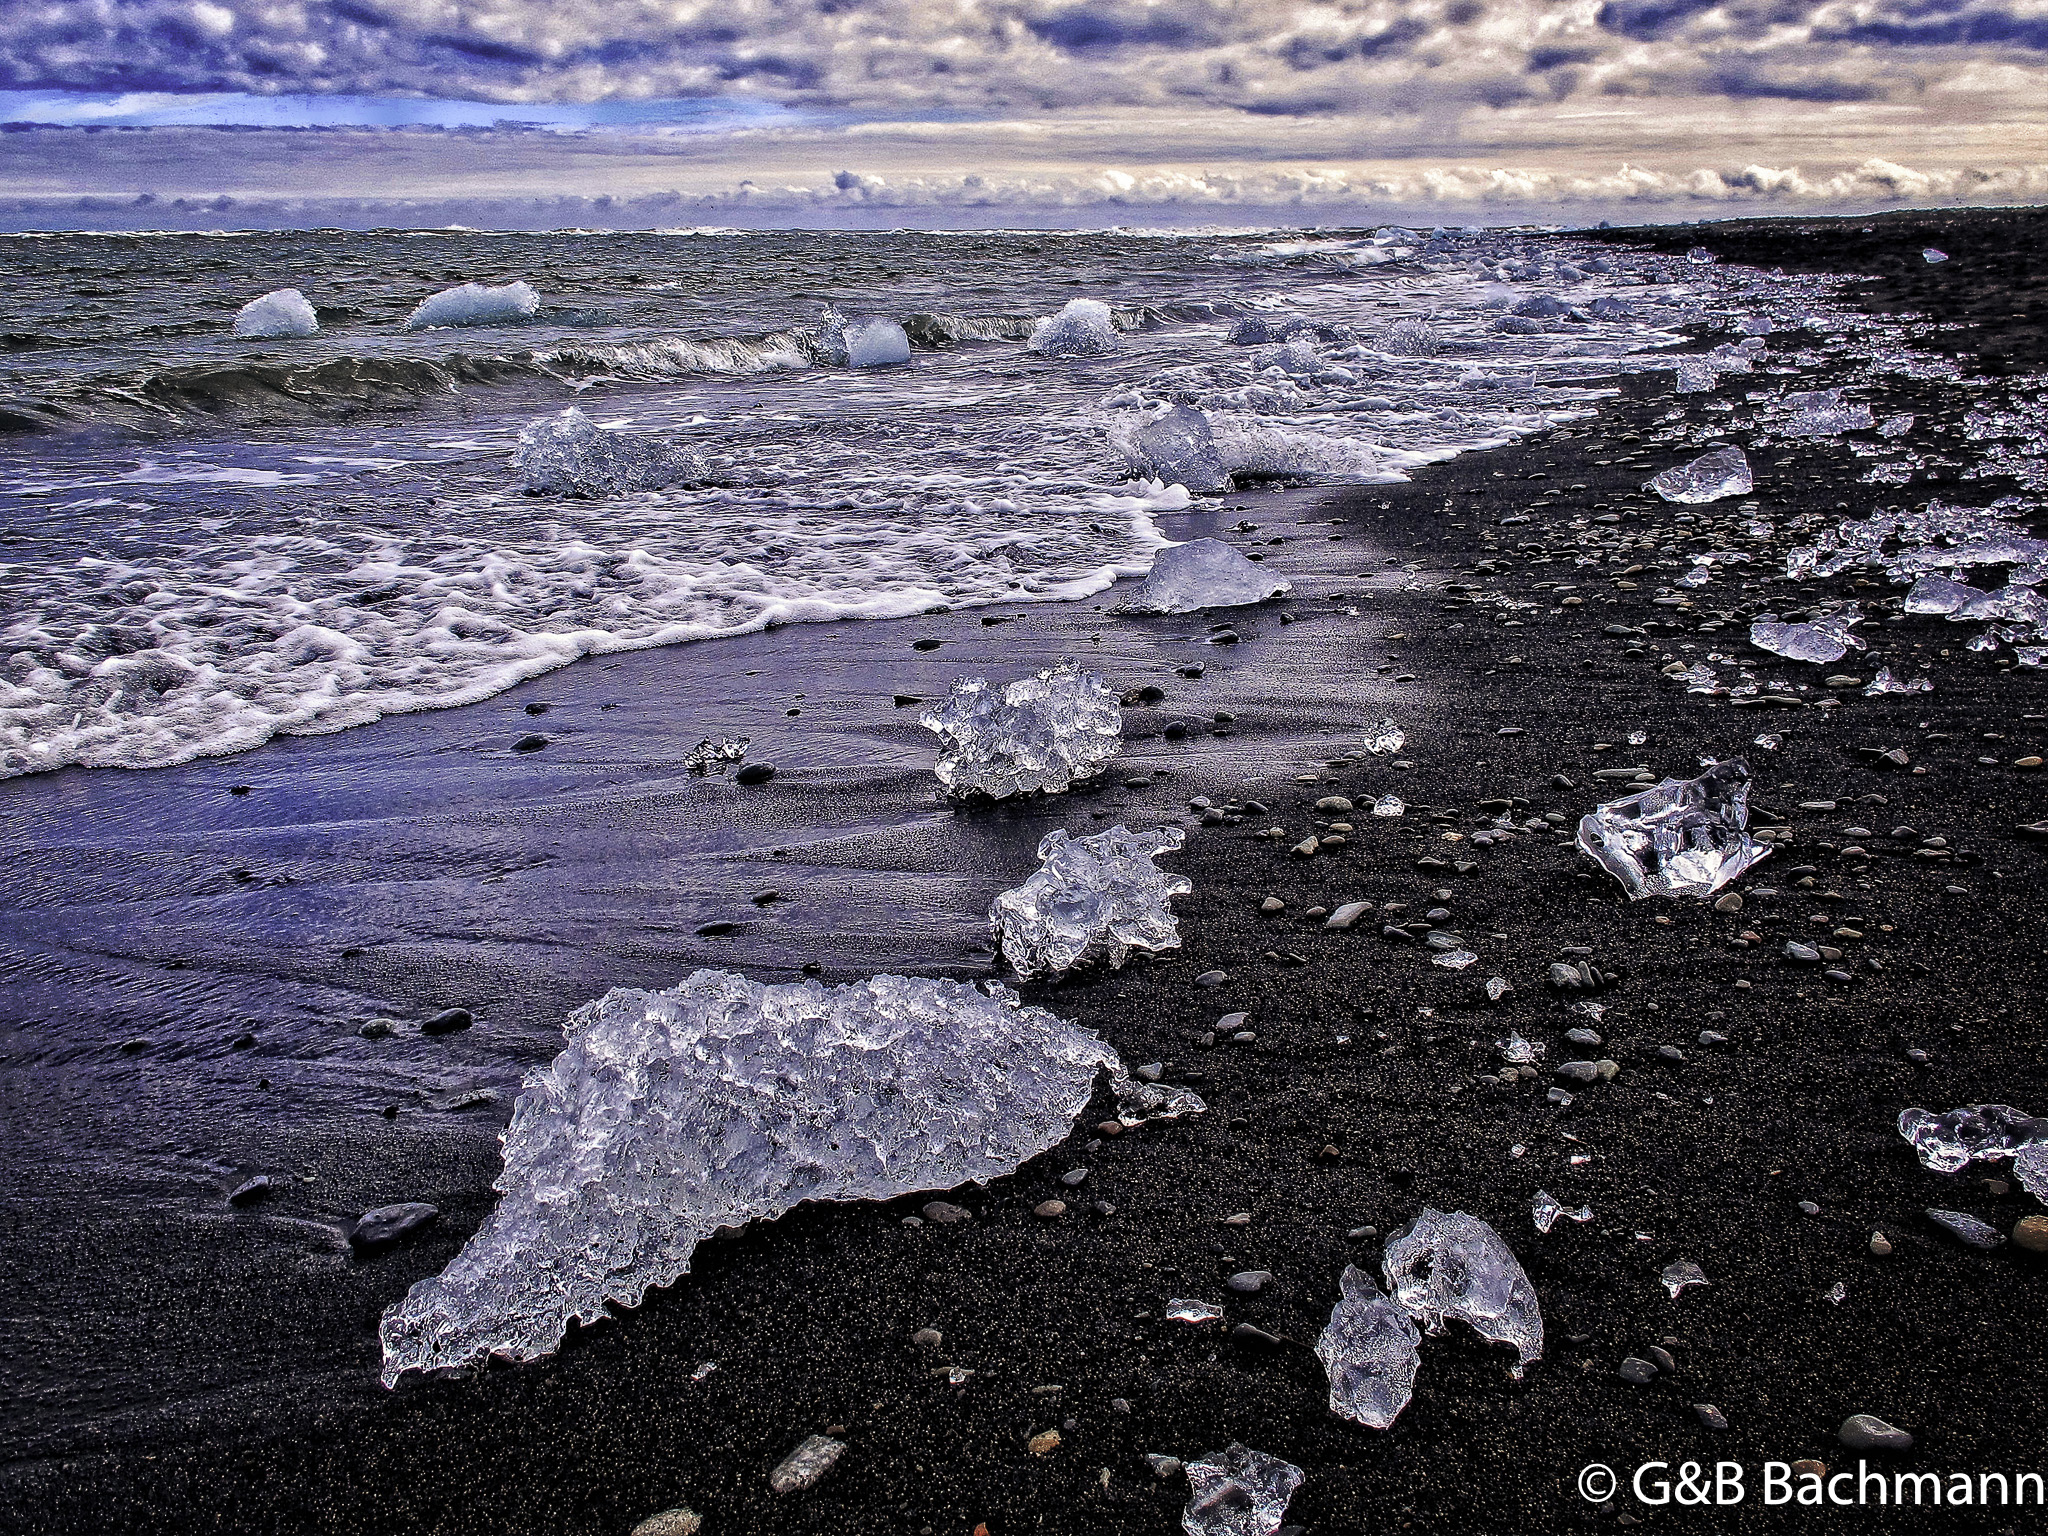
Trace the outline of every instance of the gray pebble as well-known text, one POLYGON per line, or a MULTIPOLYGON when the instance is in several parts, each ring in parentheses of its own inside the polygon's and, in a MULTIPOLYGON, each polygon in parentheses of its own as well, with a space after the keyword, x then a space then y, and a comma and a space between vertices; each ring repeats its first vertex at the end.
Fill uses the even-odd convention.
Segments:
POLYGON ((1696 1403, 1691 1405, 1694 1412, 1703 1426, 1715 1430, 1725 1430, 1729 1427, 1727 1418, 1716 1405, 1709 1403, 1696 1403))
POLYGON ((1841 1443, 1855 1450, 1909 1450, 1915 1442, 1912 1435, 1872 1415, 1856 1414, 1845 1420, 1838 1433, 1841 1443))
POLYGON ((473 1016, 468 1010, 457 1007, 444 1010, 423 1021, 420 1028, 423 1035, 440 1035, 468 1030, 473 1024, 473 1016))
POLYGON ((386 1246, 438 1219, 438 1209, 430 1204, 407 1202, 375 1208, 364 1213, 347 1231, 347 1241, 359 1252, 386 1246))
POLYGON ((1088 1170, 1084 1168, 1076 1168, 1061 1175, 1060 1182, 1069 1187, 1079 1186, 1088 1177, 1088 1170))
POLYGON ((1989 1250, 2005 1242, 2003 1235, 1977 1217, 1965 1213, 1928 1207, 1925 1212, 1931 1219, 1948 1230, 1961 1241, 1973 1247, 1989 1250))
POLYGON ((1649 1346, 1644 1351, 1644 1355, 1654 1363, 1663 1372, 1667 1374, 1675 1373, 1677 1367, 1674 1357, 1662 1346, 1649 1346))
POLYGON ((1229 1277, 1225 1284, 1231 1291, 1242 1294, 1255 1294, 1273 1281, 1273 1274, 1263 1270, 1251 1270, 1237 1273, 1229 1277))
POLYGON ((963 1207, 942 1201, 933 1201, 923 1207, 922 1213, 925 1219, 935 1224, 948 1225, 973 1219, 972 1213, 963 1207))
POLYGON ((1220 970, 1212 970, 1200 974, 1196 978, 1196 985, 1212 988, 1224 984, 1228 979, 1227 973, 1220 970))
POLYGON ((1625 1359, 1618 1368, 1617 1375, 1623 1380, 1639 1385, 1646 1385, 1652 1382, 1658 1374, 1657 1367, 1647 1360, 1632 1356, 1625 1359))
POLYGON ((1566 1080, 1583 1084, 1591 1084, 1598 1076, 1598 1068, 1596 1062, 1579 1060, 1559 1063, 1554 1070, 1555 1075, 1566 1080))

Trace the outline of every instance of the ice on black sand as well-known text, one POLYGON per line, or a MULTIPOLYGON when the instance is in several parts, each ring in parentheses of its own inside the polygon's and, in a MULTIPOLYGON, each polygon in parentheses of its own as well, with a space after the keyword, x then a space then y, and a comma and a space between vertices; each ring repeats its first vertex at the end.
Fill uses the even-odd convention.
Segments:
POLYGON ((1112 969, 1120 968, 1132 950, 1154 953, 1179 946, 1180 938, 1170 899, 1193 890, 1190 880, 1158 869, 1155 857, 1182 848, 1186 834, 1176 827, 1136 833, 1121 826, 1078 840, 1059 828, 1047 834, 1036 850, 1042 866, 1019 886, 997 896, 990 909, 990 927, 1002 955, 1020 977, 1063 973, 1089 960, 1104 959, 1112 969))
POLYGON ((1747 833, 1749 771, 1740 758, 1717 763, 1699 778, 1682 781, 1668 778, 1650 789, 1597 807, 1579 821, 1577 846, 1621 883, 1631 898, 1685 895, 1703 898, 1721 889, 1771 852, 1747 833))
POLYGON ((1342 1294, 1315 1348, 1329 1378, 1329 1402, 1332 1413, 1379 1430, 1389 1427, 1410 1401, 1420 1362, 1420 1333, 1412 1316, 1391 1300, 1365 1271, 1347 1265, 1341 1279, 1342 1294))
POLYGON ((408 331, 444 327, 510 323, 530 319, 540 308, 539 294, 523 280, 497 286, 470 282, 435 293, 419 303, 404 322, 403 328, 408 331))
MULTIPOLYGON (((829 988, 814 982, 772 985, 704 969, 665 992, 620 987, 569 1017, 562 1053, 529 1076, 504 1134, 499 1206, 443 1273, 416 1284, 382 1321, 383 1381, 390 1386, 406 1371, 456 1367, 494 1355, 525 1361, 552 1353, 572 1319, 588 1325, 688 1272, 695 1246, 718 1229, 779 1216, 802 1201, 884 1199, 1002 1177, 1065 1137, 1105 1067, 1134 1115, 1148 1114, 1116 1056, 1097 1036, 1021 1001, 1001 985, 886 976, 829 988)), ((1199 1110, 1201 1101, 1185 1094, 1161 1113, 1199 1110)))
POLYGON ((1163 549, 1156 557, 1150 574, 1121 606, 1125 612, 1186 613, 1206 608, 1241 606, 1260 602, 1290 592, 1292 583, 1216 539, 1204 538, 1163 549))
POLYGON ((1000 687, 978 677, 956 680, 947 702, 923 713, 920 723, 941 738, 935 773, 950 793, 1000 799, 1036 791, 1057 792, 1097 775, 1121 747, 1121 717, 1116 698, 1099 677, 1069 661, 1000 687))
POLYGON ((1181 1522, 1185 1536, 1276 1536, 1294 1492, 1308 1479, 1301 1468, 1235 1442, 1228 1447, 1186 1464, 1185 1472, 1190 1484, 1190 1498, 1181 1522))
POLYGON ((1723 447, 1681 466, 1662 472, 1646 484, 1665 501, 1687 504, 1706 503, 1732 495, 1751 493, 1754 487, 1751 472, 1745 456, 1739 448, 1723 447))
POLYGON ((2011 1157, 2021 1185, 2038 1198, 2048 1202, 2048 1118, 2032 1117, 2010 1105, 1978 1104, 1938 1113, 1914 1106, 1900 1113, 1897 1129, 1913 1146, 1923 1167, 1942 1173, 1957 1172, 1973 1161, 1995 1161, 2011 1157))
POLYGON ((1544 1331, 1539 1304, 1532 1284, 1508 1247, 1489 1224, 1464 1212, 1443 1213, 1428 1207, 1388 1240, 1382 1265, 1392 1299, 1430 1334, 1440 1333, 1447 1318, 1463 1321, 1488 1340, 1514 1346, 1519 1358, 1513 1373, 1542 1354, 1544 1331))
POLYGON ((1220 456, 1207 415, 1195 407, 1178 404, 1146 419, 1118 443, 1135 472, 1197 492, 1224 490, 1232 484, 1220 456))
POLYGON ((237 338, 254 339, 309 337, 319 333, 318 319, 313 306, 298 289, 290 288, 269 293, 242 306, 237 313, 233 326, 233 333, 237 338))

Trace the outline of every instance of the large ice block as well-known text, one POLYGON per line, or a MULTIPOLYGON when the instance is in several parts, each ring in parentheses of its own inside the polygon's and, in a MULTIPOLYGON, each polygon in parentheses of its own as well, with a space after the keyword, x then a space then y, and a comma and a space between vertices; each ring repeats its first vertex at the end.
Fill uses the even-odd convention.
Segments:
POLYGON ((1206 608, 1240 606, 1264 601, 1291 591, 1291 582, 1214 538, 1202 538, 1161 550, 1155 558, 1152 570, 1120 607, 1129 612, 1186 613, 1206 608))
POLYGON ((1687 504, 1706 503, 1732 495, 1747 494, 1754 489, 1751 472, 1745 456, 1739 448, 1723 446, 1685 464, 1663 472, 1648 482, 1647 487, 1666 501, 1687 504))
POLYGON ((1865 650, 1865 643, 1851 632, 1852 626, 1861 622, 1861 616, 1853 605, 1839 612, 1806 622, 1789 622, 1762 618, 1751 624, 1749 642, 1759 648, 1792 660, 1814 663, 1832 662, 1841 658, 1850 649, 1865 650))
POLYGON ((1121 719, 1115 695, 1093 674, 1068 661, 998 688, 979 677, 956 680, 948 701, 922 714, 921 724, 942 739, 934 772, 950 793, 999 799, 1033 791, 1059 792, 1100 772, 1121 746, 1121 719))
POLYGON ((1199 492, 1227 489, 1231 482, 1218 451, 1207 414, 1189 405, 1173 405, 1161 414, 1146 419, 1125 443, 1125 453, 1135 471, 1144 476, 1199 492))
POLYGON ((1421 1214, 1390 1237, 1385 1250, 1383 1268, 1391 1298, 1430 1334, 1440 1333, 1447 1319, 1463 1320, 1484 1338, 1516 1347, 1522 1365, 1542 1355, 1543 1325, 1536 1293, 1512 1252, 1489 1224, 1464 1212, 1443 1213, 1426 1206, 1421 1214))
POLYGON ((696 455, 654 434, 628 433, 601 428, 574 405, 553 416, 539 418, 522 430, 513 460, 523 490, 530 494, 554 494, 585 498, 599 498, 705 480, 708 470, 696 455))
POLYGON ((1329 1378, 1329 1402, 1332 1413, 1379 1430, 1389 1427, 1409 1403, 1420 1364, 1420 1333, 1413 1318, 1384 1294, 1368 1273, 1347 1265, 1341 1279, 1341 1295, 1315 1348, 1329 1378))
POLYGON ((1095 1035, 1032 1006, 1001 985, 887 976, 829 988, 814 982, 767 985, 717 970, 700 970, 666 992, 621 987, 570 1015, 563 1051, 528 1076, 504 1135, 498 1206, 442 1274, 416 1283, 380 1326, 386 1386, 408 1370, 461 1366, 495 1355, 525 1361, 552 1353, 571 1320, 590 1324, 688 1272, 695 1247, 715 1231, 781 1215, 803 1201, 884 1199, 1002 1177, 1065 1137, 1105 1066, 1121 1077, 1117 1055, 1095 1035))
POLYGON ((404 330, 473 325, 513 323, 529 319, 539 311, 539 294, 523 280, 496 286, 471 282, 441 291, 421 301, 404 321, 404 330))
POLYGON ((308 337, 317 334, 319 329, 316 312, 311 304, 297 288, 288 288, 267 294, 244 305, 238 310, 233 326, 233 335, 245 339, 308 337))
POLYGON ((1601 805, 1580 820, 1577 836, 1578 847, 1619 880, 1632 899, 1663 895, 1687 895, 1703 898, 1722 888, 1771 851, 1747 833, 1749 771, 1740 759, 1716 763, 1696 780, 1665 779, 1650 789, 1601 805))
POLYGON ((1158 869, 1155 856, 1182 848, 1186 834, 1176 827, 1136 834, 1121 826, 1078 840, 1059 828, 1048 833, 1036 849, 1042 866, 1019 886, 997 896, 990 909, 990 926, 1001 954, 1021 978, 1061 973, 1098 958, 1119 969, 1133 950, 1155 953, 1180 945, 1171 899, 1193 890, 1190 880, 1158 869))
POLYGON ((1098 356, 1113 353, 1121 349, 1110 306, 1098 300, 1078 298, 1069 301, 1056 315, 1038 320, 1028 341, 1028 349, 1047 356, 1098 356))
POLYGON ((1899 1132, 1912 1144, 1923 1166, 1944 1173, 1959 1171, 1973 1161, 1993 1161, 2007 1158, 2030 1146, 2048 1145, 2048 1117, 2033 1117, 2007 1104, 1975 1104, 1940 1113, 1916 1107, 1903 1110, 1897 1121, 1899 1132))

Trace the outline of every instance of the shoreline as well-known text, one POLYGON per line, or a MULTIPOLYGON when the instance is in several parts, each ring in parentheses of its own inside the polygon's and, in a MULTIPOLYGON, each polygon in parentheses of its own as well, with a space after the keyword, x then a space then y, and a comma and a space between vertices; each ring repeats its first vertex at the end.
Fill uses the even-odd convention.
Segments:
MULTIPOLYGON (((1063 1146, 961 1201, 976 1218, 956 1228, 903 1226, 926 1198, 803 1210, 703 1247, 694 1274, 543 1362, 369 1396, 287 1387, 275 1416, 117 1446, 8 1465, 0 1484, 41 1530, 615 1531, 679 1502, 708 1515, 707 1531, 1163 1532, 1176 1528, 1186 1484, 1149 1473, 1144 1452, 1192 1458, 1237 1439, 1309 1469, 1288 1517, 1318 1533, 1372 1528, 1573 1530, 1651 1512, 1582 1502, 1569 1481, 1586 1461, 1845 1458, 1832 1433, 1848 1413, 1873 1412, 1921 1437, 1899 1470, 2027 1468, 2048 1418, 2043 1346, 2030 1311, 2041 1255, 1965 1250, 1918 1213, 1949 1204, 2008 1227, 2034 1203, 1983 1185, 1999 1169, 1928 1175, 1891 1125, 1905 1104, 2048 1103, 2048 1045, 2023 1000, 2043 992, 2041 850, 2011 835, 2048 809, 2048 782, 2012 765, 2048 742, 2037 678, 1966 654, 1939 618, 1873 625, 1855 668, 1927 660, 1936 692, 1775 710, 1689 696, 1661 675, 1686 649, 1742 651, 1739 612, 1775 599, 1767 562, 1716 579, 1684 612, 1581 566, 1594 502, 1625 507, 1644 531, 1731 517, 1732 501, 1688 510, 1633 493, 1679 450, 1643 444, 1668 409, 1739 399, 1744 382, 1673 401, 1669 375, 1630 373, 1592 420, 1421 470, 1406 485, 1226 498, 1214 518, 1340 520, 1347 553, 1290 601, 1231 613, 1247 643, 1209 647, 1204 616, 1104 628, 1112 684, 1167 687, 1159 714, 1236 713, 1205 765, 1124 789, 1122 769, 1174 764, 1163 740, 1135 742, 1097 794, 954 822, 1027 854, 1041 821, 1178 812, 1193 795, 1259 797, 1272 816, 1197 832, 1173 865, 1196 883, 1179 905, 1184 948, 1163 959, 1020 991, 1204 1094, 1208 1114, 1089 1145, 1092 1111, 1063 1146), (1377 1263, 1377 1238, 1429 1204, 1493 1222, 1536 1283, 1550 1342, 1522 1382, 1462 1329, 1427 1342, 1414 1404, 1385 1435, 1331 1418, 1312 1342, 1347 1262, 1377 1263), (1682 776, 1741 747, 1790 839, 1743 882, 1745 909, 1625 900, 1572 849, 1568 832, 1610 762, 1682 776), (1507 1085, 1493 1041, 1515 1028, 1567 1060, 1569 1015, 1542 977, 1575 946, 1618 975, 1597 1028, 1622 1074, 1553 1110, 1547 1074, 1507 1085), (1451 974, 1369 922, 1339 933, 1293 914, 1351 899, 1449 909, 1482 963, 1451 974), (1312 828, 1317 798, 1392 792, 1410 811, 1304 860, 1256 831, 1312 828), (1390 714, 1409 734, 1401 754, 1310 771, 1330 704, 1353 726, 1390 714), (764 1475, 799 1439, 838 1423, 852 1448, 814 1492, 777 1500, 764 1475), (1787 965, 1775 941, 1857 917, 1850 984, 1787 965), (1279 1345, 1160 1320, 1165 1298, 1216 1298, 1279 1345), (1474 847, 1501 796, 1564 816, 1567 830, 1474 847), (1116 1214, 1032 1217, 1072 1167, 1116 1214), (1538 1186, 1596 1218, 1534 1235, 1527 1202, 1538 1186), (1615 1378, 1618 1361, 1658 1345, 1679 1369, 1643 1388, 1615 1378), (1683 1256, 1714 1282, 1670 1301, 1655 1274, 1683 1256), (1218 1015, 1244 1010, 1258 1039, 1203 1047, 1218 1015), (1875 858, 1845 856, 1852 814, 1886 840, 1875 858), (1224 1276, 1261 1267, 1279 1279, 1255 1297, 1224 1292, 1224 1276), (1923 858, 1892 826, 1947 838, 1949 858, 1923 858), (1904 744, 1911 766, 1876 765, 1856 749, 1904 744), (1195 689, 1172 673, 1188 654, 1216 664, 1195 689), (1474 993, 1494 973, 1516 989, 1493 1007, 1474 993), (1692 1403, 1718 1404, 1732 1428, 1703 1428, 1692 1403), (950 1363, 979 1373, 959 1389, 932 1373, 950 1363), (1045 1456, 1026 1442, 1051 1427, 1065 1438, 1045 1456)), ((423 1113, 421 1141, 397 1154, 470 1191, 426 1242, 353 1271, 359 1316, 405 1271, 434 1271, 488 1204, 488 1133, 465 1128, 452 1155, 423 1113)), ((853 797, 929 767, 911 712, 878 708, 843 724, 861 772, 793 759, 779 795, 853 797)), ((1750 452, 1771 516, 1836 510, 1863 465, 1832 440, 1750 452)), ((436 823, 483 815, 470 856, 497 859, 493 756, 464 733, 390 757, 432 778, 465 761, 468 804, 437 810, 436 823)), ((928 675, 972 672, 978 631, 1014 676, 1032 620, 1088 614, 1075 604, 1025 610, 1014 625, 954 613, 928 675)), ((392 720, 290 750, 350 758, 445 713, 392 720)), ((328 830, 363 820, 347 761, 314 775, 328 830)), ((552 991, 512 1008, 500 1037, 545 1060, 552 991)), ((840 869, 905 873, 919 839, 882 836, 840 869)), ((1863 490, 1872 499, 1991 495, 1995 481, 1863 490)), ((259 783, 257 755, 155 773, 259 783)), ((1896 408, 1955 413, 1939 385, 1900 383, 1896 408)), ((491 700, 510 729, 557 672, 491 700)), ((901 674, 868 669, 840 693, 886 696, 901 674)), ((693 963, 681 942, 631 961, 665 973, 693 963)), ((601 754, 566 773, 572 802, 607 771, 601 754)), ((729 678, 728 695, 771 723, 779 706, 729 678)), ((657 777, 625 788, 650 804, 677 790, 657 777)), ((1870 1528, 1905 1531, 1925 1519, 1886 1509, 1870 1528)), ((664 722, 629 715, 604 730, 656 732, 664 722)), ((607 986, 638 977, 607 955, 607 986)), ((1967 235, 1970 215, 1923 216, 1967 235)))

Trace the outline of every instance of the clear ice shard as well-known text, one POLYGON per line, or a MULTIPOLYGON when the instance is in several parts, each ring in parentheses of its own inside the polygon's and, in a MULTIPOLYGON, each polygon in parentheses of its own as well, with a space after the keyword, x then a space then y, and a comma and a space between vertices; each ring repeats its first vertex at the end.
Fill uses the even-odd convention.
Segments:
POLYGON ((1167 1303, 1165 1315, 1168 1320, 1195 1323, 1219 1320, 1224 1315, 1220 1305, 1195 1299, 1173 1299, 1167 1303))
POLYGON ((1328 1376, 1330 1409, 1336 1415, 1378 1429, 1388 1428, 1411 1400, 1420 1361, 1420 1334, 1413 1319, 1385 1295, 1367 1272, 1347 1265, 1341 1279, 1341 1295, 1315 1348, 1328 1376))
POLYGON ((1873 413, 1867 405, 1844 403, 1840 388, 1787 394, 1784 403, 1793 413, 1782 429, 1788 437, 1832 436, 1846 431, 1868 429, 1874 425, 1873 413))
POLYGON ((1239 606, 1261 602, 1292 590, 1290 582, 1216 539, 1202 538, 1160 550, 1149 574, 1121 605, 1123 611, 1138 613, 1187 613, 1206 608, 1239 606))
POLYGON ((238 310, 233 326, 233 336, 245 339, 308 337, 318 334, 319 326, 315 309, 298 289, 289 288, 267 294, 244 305, 238 310))
POLYGON ((1217 447, 1207 414, 1193 406, 1177 404, 1141 422, 1123 449, 1135 472, 1197 493, 1227 489, 1231 483, 1217 447))
POLYGON ((1931 680, 1923 676, 1899 679, 1888 666, 1883 666, 1878 672, 1870 684, 1862 690, 1865 696, 1933 692, 1931 680))
POLYGON ((1307 1477, 1297 1466, 1237 1443, 1185 1465, 1191 1495, 1182 1519, 1183 1536, 1277 1536, 1291 1498, 1307 1477))
POLYGON ((1077 840, 1060 828, 1047 833, 1036 849, 1042 867, 1020 885, 997 896, 990 909, 990 926, 1000 952, 1021 978, 1061 974, 1091 960, 1105 960, 1112 969, 1119 968, 1134 949, 1154 954, 1180 945, 1177 923, 1171 899, 1193 890, 1188 878, 1158 869, 1155 856, 1182 848, 1186 834, 1176 827, 1136 833, 1120 826, 1077 840))
POLYGON ((1682 781, 1668 778, 1648 790, 1601 805, 1580 820, 1576 839, 1581 850, 1619 880, 1631 898, 1686 895, 1703 899, 1728 884, 1771 852, 1747 833, 1749 772, 1743 760, 1733 759, 1713 764, 1700 778, 1682 781))
POLYGON ((1983 595, 1981 590, 1968 584, 1935 574, 1926 574, 1916 580, 1903 601, 1906 613, 1926 615, 1951 615, 1983 595))
POLYGON ((744 761, 751 738, 722 738, 703 738, 681 761, 681 766, 694 775, 704 775, 714 771, 722 772, 729 766, 744 761))
POLYGON ((1576 1210, 1567 1210, 1546 1191, 1539 1189, 1531 1201, 1532 1222, 1539 1234, 1548 1234, 1560 1215, 1577 1223, 1590 1222, 1593 1214, 1589 1207, 1582 1206, 1576 1210))
POLYGON ((523 280, 495 287, 471 282, 437 292, 419 303, 401 327, 408 331, 442 327, 519 322, 533 317, 540 307, 539 293, 523 280))
POLYGON ((1372 807, 1372 813, 1375 817, 1391 819, 1402 816, 1406 808, 1405 803, 1397 796, 1390 793, 1382 795, 1375 800, 1372 807))
POLYGON ((1695 504, 1710 502, 1730 495, 1747 494, 1754 489, 1751 472, 1745 456, 1739 448, 1722 446, 1688 463, 1663 472, 1647 483, 1647 487, 1669 502, 1695 504))
POLYGON ((1101 356, 1119 351, 1120 343, 1110 307, 1101 301, 1083 298, 1071 299, 1056 315, 1038 320, 1028 341, 1029 349, 1046 356, 1101 356))
POLYGON ((1999 1246, 2006 1240, 1995 1228, 1971 1214, 1944 1209, 1929 1207, 1925 1212, 1928 1217, 1949 1231, 1967 1245, 1986 1250, 1999 1246))
POLYGON ((1097 676, 1068 659, 1057 666, 997 688, 978 676, 955 681, 948 701, 922 714, 921 724, 941 737, 935 772, 949 793, 998 799, 1036 791, 1057 792, 1097 775, 1121 747, 1121 718, 1115 696, 1097 676))
POLYGON ((1762 618, 1751 624, 1749 642, 1758 648, 1796 661, 1822 663, 1838 660, 1850 649, 1865 650, 1865 643, 1851 632, 1851 627, 1862 620, 1853 604, 1841 612, 1808 622, 1789 622, 1762 618))
POLYGON ((814 982, 767 985, 721 971, 701 970, 664 992, 619 987, 569 1016, 563 1051, 528 1076, 504 1135, 498 1206, 442 1274, 419 1282, 382 1319, 383 1383, 393 1385, 404 1372, 462 1366, 494 1356, 527 1361, 553 1352, 571 1320, 590 1324, 688 1272, 695 1246, 718 1229, 779 1216, 804 1201, 884 1199, 1002 1177, 1066 1137, 1104 1067, 1123 1077, 1117 1055, 1095 1035, 1021 1001, 1001 985, 887 976, 829 988, 814 982))
POLYGON ((705 480, 707 469, 697 456, 657 436, 605 430, 574 405, 556 415, 539 418, 522 429, 513 459, 523 492, 595 499, 705 480))
POLYGON ((1383 720, 1376 725, 1367 728, 1361 733, 1360 742, 1362 750, 1374 755, 1381 755, 1400 750, 1407 739, 1403 730, 1390 720, 1383 720))
POLYGON ((1898 1131, 1912 1144, 1923 1167, 1946 1174, 1958 1171, 1973 1161, 1994 1161, 2009 1157, 2028 1147, 2048 1146, 2048 1117, 2033 1117, 2007 1104, 1975 1104, 1940 1113, 1916 1107, 1905 1109, 1897 1119, 1898 1131))
POLYGON ((1384 1274, 1392 1299, 1431 1335, 1442 1331, 1446 1318, 1464 1321, 1489 1340, 1515 1346, 1522 1365, 1542 1355, 1543 1325, 1535 1290, 1511 1251, 1489 1224, 1464 1212, 1442 1213, 1429 1207, 1389 1239, 1383 1259, 1384 1274))
POLYGON ((1703 1286, 1711 1284, 1698 1264, 1688 1260, 1680 1260, 1666 1266, 1659 1278, 1674 1301, 1686 1287, 1703 1286))
POLYGON ((1936 248, 1929 247, 1924 249, 1921 253, 1923 260, 1929 264, 1936 264, 1950 260, 1948 254, 1936 248))

